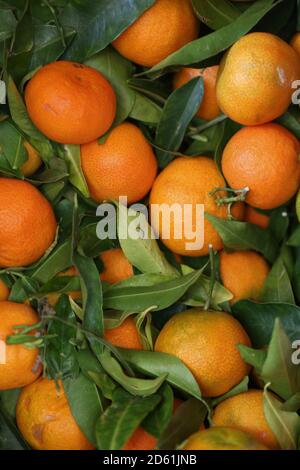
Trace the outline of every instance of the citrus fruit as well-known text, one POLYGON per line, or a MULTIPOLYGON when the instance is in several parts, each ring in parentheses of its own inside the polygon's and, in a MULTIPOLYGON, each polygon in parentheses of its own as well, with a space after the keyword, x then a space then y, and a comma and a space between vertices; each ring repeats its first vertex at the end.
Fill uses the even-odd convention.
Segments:
POLYGON ((220 272, 223 284, 234 296, 231 303, 244 299, 258 300, 260 296, 270 270, 267 262, 261 255, 253 251, 239 251, 230 253, 223 251, 220 254, 220 272))
POLYGON ((131 264, 125 256, 121 248, 113 248, 105 251, 100 254, 100 258, 104 266, 104 270, 101 272, 100 277, 102 281, 106 281, 111 284, 114 284, 123 280, 126 280, 134 275, 133 268, 131 264))
MULTIPOLYGON (((57 277, 71 277, 79 275, 77 269, 73 266, 71 267, 65 271, 58 274, 57 277)), ((47 298, 50 305, 55 306, 55 305, 58 301, 60 297, 60 293, 52 292, 47 294, 47 298)), ((75 300, 81 298, 81 291, 72 291, 67 294, 71 297, 71 298, 75 300)))
POLYGON ((142 342, 137 328, 134 319, 131 317, 129 317, 124 320, 122 324, 112 329, 105 329, 105 339, 114 345, 121 348, 139 350, 143 349, 142 342))
POLYGON ((156 0, 153 6, 150 8, 116 39, 113 43, 114 46, 121 55, 138 64, 148 67, 153 66, 191 41, 197 38, 199 29, 199 23, 193 11, 190 0, 156 0))
POLYGON ((38 170, 42 163, 42 161, 37 151, 26 141, 24 141, 24 146, 27 151, 28 155, 28 159, 27 160, 21 167, 21 171, 25 177, 27 177, 31 176, 38 170))
POLYGON ((225 400, 216 406, 213 416, 213 424, 216 426, 227 427, 241 430, 247 433, 270 449, 278 449, 279 447, 276 437, 270 428, 265 418, 263 405, 264 399, 263 392, 259 390, 249 390, 249 391, 236 395, 225 400))
POLYGON ((0 178, 0 223, 1 227, 0 236, 0 267, 11 267, 26 266, 38 260, 52 244, 55 238, 57 225, 52 207, 45 197, 32 185, 27 182, 15 179, 0 178))
POLYGON ((294 34, 290 42, 290 44, 295 51, 300 55, 300 33, 298 32, 294 34))
POLYGON ((175 74, 174 81, 174 88, 179 88, 180 87, 192 79, 200 76, 203 78, 204 88, 204 94, 202 102, 197 114, 198 117, 207 120, 211 120, 215 118, 220 114, 220 110, 217 102, 216 91, 216 83, 218 71, 219 66, 213 66, 202 69, 182 68, 179 72, 175 74))
POLYGON ((154 450, 156 447, 157 443, 157 439, 146 431, 140 426, 136 430, 126 444, 123 449, 128 451, 129 450, 133 451, 140 450, 154 450))
POLYGON ((191 436, 184 445, 183 450, 268 450, 264 445, 257 441, 250 435, 239 430, 228 427, 213 427, 202 431, 201 431, 191 436))
POLYGON ((293 134, 283 127, 274 123, 270 123, 259 126, 246 127, 238 131, 230 140, 224 150, 222 160, 222 168, 225 178, 233 189, 249 188, 246 200, 250 205, 260 209, 273 209, 289 201, 298 190, 300 182, 300 164, 299 160, 300 148, 299 142, 293 134))
MULTIPOLYGON (((196 257, 208 254, 210 244, 216 250, 220 250, 223 246, 221 238, 208 220, 197 217, 197 206, 204 205, 204 212, 223 219, 227 218, 228 213, 226 205, 218 206, 215 197, 209 193, 217 188, 225 188, 225 182, 214 161, 206 157, 179 157, 169 164, 159 175, 155 181, 150 196, 150 200, 152 220, 152 226, 167 247, 176 254, 196 257), (196 237, 202 228, 204 229, 204 244, 202 248, 196 244, 196 237), (155 206, 161 210, 157 217, 152 217, 155 206), (171 207, 182 209, 176 217, 171 207), (194 242, 194 247, 187 246, 194 242)), ((243 205, 237 205, 236 213, 233 209, 233 214, 239 218, 244 209, 243 205)), ((226 193, 219 192, 220 197, 226 193)))
POLYGON ((57 388, 54 380, 50 380, 46 378, 42 378, 24 388, 19 397, 16 410, 16 417, 18 428, 25 439, 34 450, 91 450, 93 447, 79 428, 72 415, 61 381, 59 383, 59 391, 57 388))
POLYGON ((114 120, 116 112, 116 95, 111 85, 101 73, 90 67, 78 63, 66 61, 59 61, 51 63, 40 68, 26 86, 25 93, 25 100, 29 116, 38 129, 50 139, 63 144, 81 144, 90 142, 105 134, 111 126, 114 120))
POLYGON ((251 206, 247 205, 245 210, 245 214, 244 219, 247 222, 258 226, 265 229, 268 228, 270 221, 270 216, 267 215, 260 212, 259 212, 253 208, 251 206))
POLYGON ((10 292, 10 291, 5 282, 0 278, 0 301, 4 301, 8 299, 10 292))
POLYGON ((128 196, 128 203, 133 203, 142 199, 150 190, 155 178, 157 171, 157 162, 151 146, 147 141, 140 129, 136 126, 130 123, 123 123, 113 129, 103 144, 96 141, 81 146, 81 160, 82 166, 92 198, 97 202, 101 202, 105 200, 117 199, 121 196, 128 196))
MULTIPOLYGON (((39 375, 42 369, 37 364, 39 350, 37 348, 29 349, 22 345, 6 345, 4 361, 0 361, 0 390, 5 390, 19 388, 32 383, 39 375)), ((20 326, 28 326, 37 324, 40 318, 30 306, 13 302, 3 301, 0 306, 0 341, 5 342, 7 337, 17 332, 13 327, 20 326)))
POLYGON ((243 379, 249 371, 249 367, 242 359, 237 348, 238 344, 250 345, 249 337, 239 322, 230 315, 224 312, 204 311, 194 308, 175 315, 165 325, 158 336, 155 346, 155 351, 162 352, 177 356, 191 370, 201 389, 203 396, 208 397, 215 397, 226 393, 243 379))
POLYGON ((249 126, 262 124, 276 119, 286 111, 291 102, 293 90, 292 83, 300 77, 300 63, 299 56, 291 46, 278 37, 269 33, 255 32, 243 37, 236 42, 225 55, 220 64, 217 86, 217 95, 218 103, 222 111, 234 121, 249 126))

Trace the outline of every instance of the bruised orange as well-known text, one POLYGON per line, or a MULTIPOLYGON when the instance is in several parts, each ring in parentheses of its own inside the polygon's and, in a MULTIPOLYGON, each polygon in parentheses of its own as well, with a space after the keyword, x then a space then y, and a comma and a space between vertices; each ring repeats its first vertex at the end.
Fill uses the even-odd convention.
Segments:
POLYGON ((124 320, 122 324, 112 329, 105 329, 105 339, 114 345, 121 348, 139 350, 143 349, 142 342, 137 328, 134 319, 131 317, 129 317, 124 320))
POLYGON ((23 389, 19 397, 16 410, 16 418, 18 427, 25 440, 29 443, 32 448, 36 450, 91 450, 93 447, 78 426, 73 417, 61 381, 60 381, 58 390, 54 380, 50 380, 46 378, 42 378, 23 389))
POLYGON ((13 302, 5 301, 0 302, 0 342, 1 352, 5 354, 0 356, 0 390, 8 390, 22 387, 31 383, 37 379, 41 371, 41 366, 38 365, 38 357, 39 351, 37 348, 29 349, 22 345, 6 345, 4 349, 2 347, 6 340, 7 336, 12 335, 18 331, 13 329, 17 326, 30 326, 39 323, 39 318, 35 311, 30 306, 13 302))
POLYGON ((203 69, 183 68, 177 73, 175 74, 174 81, 174 85, 175 89, 180 87, 192 79, 196 77, 202 77, 204 86, 204 94, 202 102, 197 114, 198 117, 207 120, 211 120, 217 117, 221 112, 217 102, 216 91, 216 83, 219 66, 212 66, 203 69))
POLYGON ((57 61, 46 65, 39 69, 27 85, 25 91, 25 100, 29 116, 37 128, 51 140, 64 144, 81 144, 90 142, 105 134, 111 126, 114 120, 116 112, 116 95, 111 85, 101 73, 91 67, 74 62, 64 61, 57 61))
POLYGON ((183 450, 225 450, 267 450, 269 449, 253 438, 251 435, 239 430, 228 427, 213 427, 199 432, 191 436, 183 446, 183 450))
POLYGON ((261 294, 270 269, 266 260, 259 254, 253 251, 239 251, 230 253, 223 251, 220 254, 220 272, 223 284, 234 296, 231 302, 231 304, 243 299, 258 300, 261 294))
POLYGON ((293 90, 292 85, 294 81, 300 79, 300 60, 298 55, 291 46, 278 37, 269 33, 255 32, 244 36, 235 43, 225 55, 221 62, 217 83, 217 96, 219 105, 222 111, 233 120, 247 126, 264 124, 277 118, 285 112, 291 103, 293 90))
POLYGON ((114 128, 108 136, 104 143, 100 143, 96 141, 81 146, 81 159, 82 167, 92 197, 95 201, 100 202, 107 200, 117 199, 121 196, 128 196, 128 203, 133 203, 142 199, 150 190, 154 181, 157 171, 157 162, 151 146, 147 141, 140 129, 136 126, 130 123, 126 122, 114 128))
POLYGON ((222 395, 239 383, 246 376, 250 369, 240 355, 237 345, 242 344, 250 346, 250 339, 240 323, 230 315, 224 312, 204 311, 194 308, 175 315, 165 325, 158 336, 155 346, 155 351, 167 353, 176 356, 183 361, 193 374, 199 385, 204 397, 214 397, 222 395))
POLYGON ((133 276, 133 267, 123 253, 122 249, 118 248, 113 248, 105 251, 100 254, 100 258, 104 266, 104 270, 101 272, 100 277, 102 281, 106 281, 111 284, 114 284, 123 280, 125 280, 133 276))
POLYGON ((264 393, 260 390, 250 390, 246 392, 238 394, 225 400, 218 405, 215 409, 212 420, 214 426, 228 427, 240 430, 246 432, 258 441, 270 449, 278 449, 279 447, 278 442, 273 432, 267 422, 264 413, 264 393))
POLYGON ((44 255, 54 241, 56 233, 57 225, 53 210, 47 199, 32 185, 27 182, 15 179, 0 178, 0 223, 1 227, 0 236, 0 267, 12 267, 27 266, 36 261, 44 255))
POLYGON ((190 0, 156 0, 153 6, 150 8, 117 38, 113 43, 113 45, 121 55, 138 64, 149 67, 153 66, 188 43, 197 38, 199 29, 199 23, 193 10, 190 0))
POLYGON ((222 158, 222 168, 225 178, 233 189, 249 188, 246 200, 251 206, 261 209, 273 209, 289 201, 297 192, 300 182, 300 164, 299 160, 300 148, 299 142, 293 134, 281 125, 272 123, 259 126, 246 127, 238 131, 230 140, 224 150, 222 158))

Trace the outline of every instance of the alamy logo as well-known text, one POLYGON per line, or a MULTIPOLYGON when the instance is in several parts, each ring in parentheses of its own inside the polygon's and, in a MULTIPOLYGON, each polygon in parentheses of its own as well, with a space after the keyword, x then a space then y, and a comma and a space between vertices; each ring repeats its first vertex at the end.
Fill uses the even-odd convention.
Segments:
POLYGON ((5 341, 1 340, 0 341, 0 365, 6 364, 6 345, 5 341))
POLYGON ((292 344, 292 348, 296 350, 297 351, 293 352, 291 360, 294 365, 300 365, 300 340, 295 340, 292 344))

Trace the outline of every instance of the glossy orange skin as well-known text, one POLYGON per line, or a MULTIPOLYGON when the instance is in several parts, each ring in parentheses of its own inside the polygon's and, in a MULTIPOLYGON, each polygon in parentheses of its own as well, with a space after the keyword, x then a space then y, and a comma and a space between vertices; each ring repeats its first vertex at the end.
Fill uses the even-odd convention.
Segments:
POLYGON ((246 127, 238 131, 230 140, 223 151, 222 166, 223 173, 230 186, 234 189, 242 189, 248 186, 249 190, 245 201, 252 206, 261 209, 273 209, 289 201, 297 192, 300 182, 300 165, 299 161, 300 147, 299 142, 293 134, 283 127, 274 123, 270 123, 260 126, 246 127))
MULTIPOLYGON (((6 345, 6 354, 5 363, 0 365, 0 390, 8 390, 22 387, 35 381, 41 372, 41 367, 37 366, 37 360, 39 352, 38 348, 29 349, 21 345, 6 345)), ((12 302, 2 301, 0 304, 0 340, 4 343, 8 335, 12 335, 18 331, 13 328, 19 325, 26 326, 34 325, 39 322, 39 318, 37 314, 32 308, 27 305, 12 302)))
POLYGON ((204 94, 202 102, 197 114, 198 117, 207 120, 211 120, 217 117, 221 112, 217 102, 216 91, 216 83, 219 66, 212 66, 203 69, 183 68, 174 76, 174 89, 178 88, 182 86, 186 83, 194 78, 199 76, 203 78, 204 88, 204 94))
POLYGON ((28 177, 33 175, 40 167, 42 163, 40 156, 36 150, 26 141, 25 140, 23 144, 26 149, 28 154, 28 158, 26 162, 22 165, 21 170, 21 171, 25 177, 28 177))
POLYGON ((25 439, 34 450, 91 450, 94 448, 81 431, 78 426, 73 417, 61 382, 59 382, 60 389, 57 390, 54 380, 50 380, 46 378, 42 378, 23 389, 19 397, 16 410, 16 417, 18 428, 25 439))
POLYGON ((258 300, 260 296, 270 270, 269 266, 265 259, 259 254, 253 251, 239 251, 231 253, 223 251, 220 254, 220 271, 223 284, 234 296, 231 302, 231 304, 243 299, 258 300))
POLYGON ((0 267, 16 267, 29 265, 41 258, 54 241, 56 233, 57 225, 53 210, 47 199, 32 185, 27 182, 15 179, 0 178, 0 223, 1 227, 0 236, 0 267))
POLYGON ((247 126, 264 124, 277 118, 285 112, 290 104, 293 92, 292 85, 293 81, 300 79, 300 58, 293 48, 277 36, 267 33, 256 32, 246 35, 236 42, 225 55, 221 62, 217 84, 217 98, 221 110, 233 120, 247 126))
MULTIPOLYGON (((209 194, 216 188, 223 188, 226 186, 224 178, 220 173, 214 161, 207 157, 179 157, 169 164, 158 176, 153 186, 150 196, 150 206, 156 204, 160 205, 167 204, 171 206, 176 203, 182 206, 188 203, 192 205, 193 221, 196 218, 196 204, 204 204, 204 210, 208 213, 223 219, 227 218, 228 213, 226 205, 217 206, 215 197, 209 194)), ((182 222, 182 238, 176 240, 174 232, 175 220, 174 214, 171 214, 170 221, 170 238, 163 238, 162 232, 163 222, 167 224, 166 210, 162 207, 162 215, 158 221, 152 220, 152 226, 159 234, 164 244, 173 252, 180 255, 195 257, 205 255, 209 253, 209 245, 211 244, 215 250, 220 250, 223 246, 222 240, 210 222, 206 218, 204 221, 204 244, 203 248, 192 250, 187 247, 186 244, 192 242, 184 237, 185 227, 184 219, 182 222)), ((240 219, 244 209, 243 205, 237 205, 233 210, 233 215, 240 219)), ((196 222, 193 222, 193 229, 196 230, 196 222)), ((224 196, 225 192, 220 192, 218 196, 224 196)))
POLYGON ((4 281, 0 278, 0 302, 3 301, 7 300, 9 296, 10 292, 9 288, 7 286, 4 281))
POLYGON ((232 429, 229 427, 212 427, 210 428, 199 432, 191 436, 184 445, 183 450, 225 450, 269 450, 264 445, 257 441, 250 435, 236 429, 232 429))
POLYGON ((260 390, 249 390, 249 391, 236 395, 225 400, 216 407, 213 416, 213 423, 215 426, 228 427, 236 429, 246 432, 258 441, 270 449, 279 449, 279 445, 275 436, 268 424, 264 415, 263 402, 263 392, 260 390))
POLYGON ((82 64, 66 61, 59 61, 48 64, 37 71, 26 87, 25 92, 25 100, 29 116, 38 129, 50 139, 63 144, 81 144, 90 142, 105 134, 111 126, 114 120, 116 112, 116 95, 111 85, 101 73, 94 69, 82 64))
POLYGON ((121 196, 127 196, 129 204, 139 201, 150 191, 157 172, 157 161, 151 146, 147 141, 140 129, 136 126, 130 123, 123 123, 112 130, 105 142, 101 144, 97 141, 81 146, 81 159, 82 167, 92 197, 95 201, 100 202, 113 199, 117 200, 121 196))
POLYGON ((128 317, 121 325, 115 328, 111 329, 105 329, 105 339, 114 345, 121 348, 138 350, 142 350, 143 348, 142 342, 139 334, 134 320, 132 317, 128 317))
POLYGON ((125 280, 133 276, 133 267, 123 253, 122 249, 118 248, 107 250, 100 254, 100 258, 104 265, 104 269, 100 275, 101 281, 106 281, 111 284, 114 284, 123 280, 125 280))
POLYGON ((155 4, 150 8, 137 20, 114 41, 113 45, 121 55, 138 64, 148 67, 152 67, 183 46, 197 38, 199 29, 199 23, 193 11, 191 4, 189 0, 156 0, 155 4))
POLYGON ((245 213, 245 221, 259 226, 260 227, 265 229, 268 228, 270 221, 270 217, 267 215, 259 212, 253 208, 251 206, 247 205, 245 213))
POLYGON ((204 311, 197 309, 191 309, 174 316, 168 321, 159 334, 155 346, 155 351, 167 353, 176 356, 183 361, 193 374, 201 389, 203 396, 208 397, 215 397, 224 394, 240 382, 246 376, 250 369, 248 365, 243 361, 237 348, 238 344, 250 345, 250 339, 240 323, 230 315, 224 312, 204 311))

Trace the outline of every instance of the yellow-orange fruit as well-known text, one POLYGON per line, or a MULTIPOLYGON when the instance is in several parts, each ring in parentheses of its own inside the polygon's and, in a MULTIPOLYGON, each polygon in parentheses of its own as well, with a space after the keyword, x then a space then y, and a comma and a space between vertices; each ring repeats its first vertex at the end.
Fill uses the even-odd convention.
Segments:
POLYGON ((150 8, 116 39, 113 43, 113 45, 121 55, 138 64, 149 67, 153 66, 188 43, 197 38, 199 29, 199 23, 194 13, 190 0, 157 0, 151 8, 150 8))
POLYGON ((231 304, 243 299, 258 300, 260 296, 270 270, 267 261, 260 255, 253 251, 239 251, 230 253, 223 251, 220 254, 220 271, 223 284, 234 296, 231 302, 231 304))
POLYGON ((0 278, 0 301, 4 301, 8 299, 10 292, 10 291, 5 282, 0 278))
POLYGON ((298 32, 294 34, 290 42, 290 44, 296 52, 300 55, 300 33, 298 32))
POLYGON ((112 130, 104 143, 100 143, 96 141, 81 146, 81 159, 82 167, 92 198, 98 202, 106 200, 118 199, 121 196, 128 196, 128 203, 133 203, 142 199, 150 190, 154 181, 157 171, 157 162, 151 146, 147 141, 140 129, 136 126, 130 123, 123 123, 112 130))
POLYGON ((270 123, 259 126, 246 127, 238 131, 230 140, 224 150, 222 160, 222 168, 225 178, 233 189, 250 188, 245 201, 252 206, 261 209, 273 209, 289 201, 297 192, 300 182, 300 164, 299 160, 300 146, 295 136, 284 127, 274 123, 270 123))
POLYGON ((39 350, 37 348, 29 349, 22 345, 4 345, 6 340, 7 336, 12 335, 18 331, 13 329, 17 326, 30 326, 38 323, 39 317, 33 309, 27 305, 15 303, 16 302, 1 301, 0 307, 0 390, 8 390, 22 387, 35 381, 41 372, 41 367, 37 365, 37 362, 39 350))
POLYGON ((183 68, 177 73, 175 74, 174 81, 174 87, 178 88, 194 78, 200 76, 203 78, 204 88, 204 94, 203 99, 197 114, 198 117, 207 120, 211 120, 217 117, 221 112, 217 102, 216 91, 216 83, 219 66, 212 66, 203 69, 183 68))
POLYGON ((101 73, 94 69, 82 64, 66 61, 57 61, 44 66, 35 74, 26 87, 25 92, 25 101, 30 118, 39 130, 52 140, 64 144, 82 144, 90 142, 105 134, 111 126, 114 120, 116 112, 116 95, 111 85, 101 73))
POLYGON ((19 397, 16 410, 16 417, 18 428, 25 439, 34 450, 90 450, 94 448, 79 428, 72 415, 61 381, 59 383, 59 391, 57 388, 54 380, 50 380, 46 378, 42 378, 23 389, 19 397))
POLYGON ((132 317, 128 317, 122 324, 115 328, 111 329, 105 329, 105 339, 114 345, 121 348, 139 350, 143 349, 142 342, 137 328, 134 320, 132 317))
POLYGON ((267 215, 259 212, 250 206, 248 204, 245 211, 245 221, 253 224, 257 225, 262 228, 268 228, 270 221, 270 216, 267 215))
POLYGON ((263 392, 259 390, 249 390, 249 391, 236 395, 225 400, 216 407, 213 416, 213 424, 216 426, 227 427, 237 429, 247 433, 270 449, 279 449, 279 444, 273 432, 267 422, 264 413, 264 399, 263 392))
POLYGON ((183 450, 234 450, 269 450, 264 445, 257 441, 250 435, 239 430, 228 427, 214 427, 201 431, 191 436, 184 445, 183 450))
POLYGON ((0 262, 0 267, 16 267, 29 265, 41 258, 54 241, 56 233, 57 225, 53 210, 47 199, 32 185, 27 182, 15 179, 0 178, 0 262))
POLYGON ((104 265, 104 269, 100 275, 101 281, 106 281, 111 284, 114 284, 123 280, 125 280, 133 276, 133 267, 123 253, 122 249, 118 248, 113 248, 105 251, 100 254, 100 258, 104 265))
POLYGON ((250 339, 240 323, 230 315, 223 312, 205 311, 195 308, 175 315, 165 325, 158 336, 155 346, 155 351, 162 352, 177 356, 191 370, 201 389, 203 396, 208 397, 215 397, 224 394, 240 382, 246 376, 250 369, 241 357, 237 347, 238 344, 250 345, 250 339))
POLYGON ((21 171, 25 177, 28 177, 33 175, 40 167, 42 163, 40 156, 36 150, 26 141, 25 140, 23 144, 26 149, 28 154, 28 158, 26 162, 21 166, 21 171))
POLYGON ((225 55, 220 64, 217 86, 217 98, 221 110, 233 120, 247 126, 257 125, 269 122, 277 118, 286 111, 291 102, 293 90, 292 85, 295 80, 300 79, 300 58, 293 48, 277 36, 268 33, 254 32, 243 37, 236 42, 225 55))

